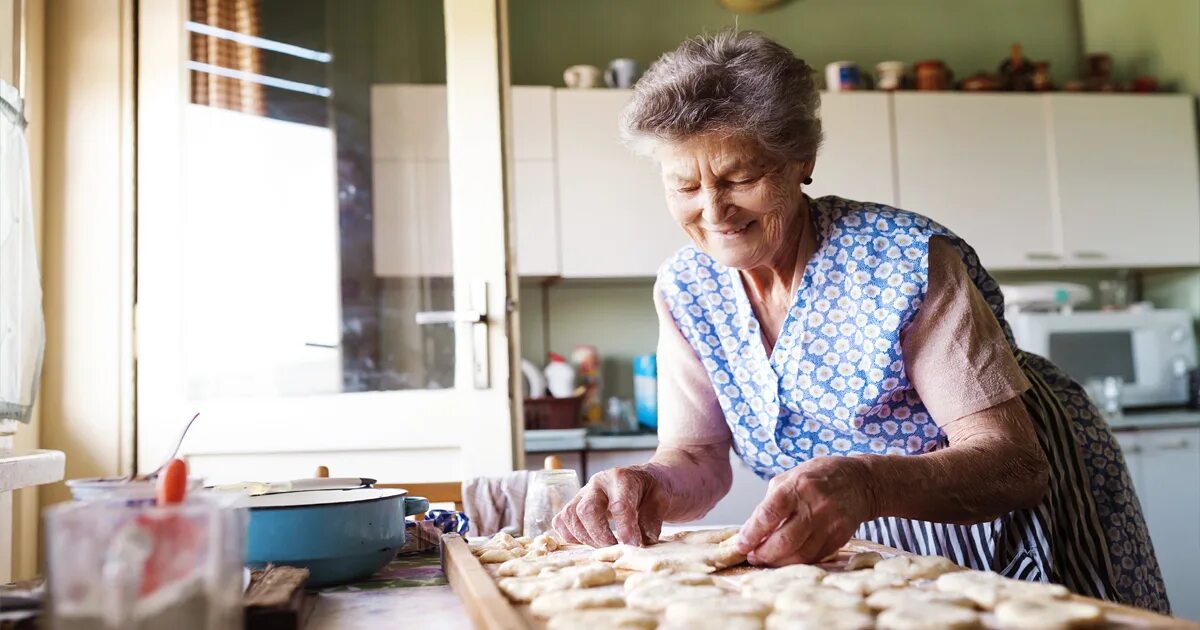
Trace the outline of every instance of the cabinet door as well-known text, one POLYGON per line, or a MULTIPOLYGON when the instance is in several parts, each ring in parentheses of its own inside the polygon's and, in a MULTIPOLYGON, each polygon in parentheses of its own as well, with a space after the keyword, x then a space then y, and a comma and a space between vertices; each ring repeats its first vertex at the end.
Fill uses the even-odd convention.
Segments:
POLYGON ((553 160, 517 160, 512 163, 513 201, 516 234, 514 245, 517 272, 523 276, 556 276, 560 274, 559 226, 555 190, 555 170, 553 160))
POLYGON ((1177 616, 1200 621, 1200 600, 1194 596, 1200 592, 1200 429, 1146 431, 1141 437, 1143 458, 1142 483, 1135 481, 1174 612, 1177 616))
POLYGON ((1200 190, 1198 186, 1197 142, 1193 96, 1187 95, 1063 95, 1050 96, 1053 125, 1055 156, 1066 259, 1070 266, 1200 265, 1200 190))
POLYGON ((553 110, 554 88, 547 86, 513 86, 511 93, 513 158, 518 161, 554 159, 553 123, 553 110))
POLYGON ((890 96, 885 93, 859 92, 825 93, 821 95, 821 118, 825 139, 819 152, 813 176, 814 182, 805 189, 810 196, 835 195, 850 199, 895 205, 895 163, 892 140, 890 96))
POLYGON ((1045 99, 1037 95, 1002 94, 896 93, 894 99, 899 205, 937 220, 973 245, 986 268, 1033 268, 1058 266, 1058 237, 1053 216, 1045 99))
POLYGON ((636 156, 620 142, 617 117, 632 93, 628 89, 580 90, 559 89, 555 91, 556 138, 560 219, 562 272, 563 277, 653 277, 664 260, 688 241, 683 231, 669 216, 657 165, 652 160, 636 156))

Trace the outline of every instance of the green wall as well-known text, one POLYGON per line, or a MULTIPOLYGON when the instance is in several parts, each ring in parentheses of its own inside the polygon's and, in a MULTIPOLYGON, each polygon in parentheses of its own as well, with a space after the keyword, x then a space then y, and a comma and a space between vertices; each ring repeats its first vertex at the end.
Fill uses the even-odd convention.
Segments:
POLYGON ((1084 47, 1089 52, 1107 52, 1114 56, 1114 72, 1119 80, 1128 80, 1143 74, 1157 75, 1162 83, 1183 92, 1200 93, 1200 0, 1081 0, 1080 14, 1084 47))
POLYGON ((687 37, 736 25, 741 29, 761 31, 789 47, 819 70, 830 61, 851 59, 867 70, 882 60, 897 59, 909 62, 929 58, 945 59, 959 78, 982 70, 994 71, 1013 43, 1021 43, 1028 56, 1051 62, 1052 75, 1059 81, 1077 76, 1080 42, 1076 0, 793 0, 766 14, 737 16, 721 7, 716 0, 509 0, 512 83, 561 85, 563 68, 582 62, 602 66, 615 57, 634 57, 646 65, 687 37))

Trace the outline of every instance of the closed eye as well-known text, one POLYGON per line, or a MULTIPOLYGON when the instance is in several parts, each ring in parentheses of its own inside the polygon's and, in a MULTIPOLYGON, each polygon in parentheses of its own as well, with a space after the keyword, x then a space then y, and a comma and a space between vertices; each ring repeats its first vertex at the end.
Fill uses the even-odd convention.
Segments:
POLYGON ((761 179, 761 176, 755 176, 737 180, 732 180, 731 184, 732 183, 735 185, 746 185, 751 184, 761 179))
POLYGON ((685 185, 677 187, 676 191, 680 193, 689 193, 697 191, 700 186, 692 184, 690 185, 685 185))

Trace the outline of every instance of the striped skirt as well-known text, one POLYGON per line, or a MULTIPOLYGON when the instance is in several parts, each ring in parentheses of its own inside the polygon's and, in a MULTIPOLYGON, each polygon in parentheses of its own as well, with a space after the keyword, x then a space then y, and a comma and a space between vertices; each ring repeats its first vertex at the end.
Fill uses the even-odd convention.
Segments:
POLYGON ((1076 593, 1169 614, 1169 605, 1154 549, 1121 450, 1102 417, 1082 388, 1057 367, 1040 356, 1019 352, 1018 360, 1032 387, 1023 397, 1051 469, 1049 489, 1041 504, 1031 509, 1015 511, 990 522, 964 526, 888 517, 862 523, 855 536, 915 553, 944 556, 968 568, 995 571, 1012 578, 1063 584, 1076 593))

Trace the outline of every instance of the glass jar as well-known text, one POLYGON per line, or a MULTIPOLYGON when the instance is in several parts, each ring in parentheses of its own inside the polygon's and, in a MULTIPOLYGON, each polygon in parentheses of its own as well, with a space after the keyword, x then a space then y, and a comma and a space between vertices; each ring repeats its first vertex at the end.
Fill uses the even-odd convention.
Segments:
POLYGON ((525 536, 533 537, 551 531, 554 516, 565 507, 580 490, 580 481, 576 471, 568 469, 536 470, 530 479, 526 497, 523 530, 525 536))

